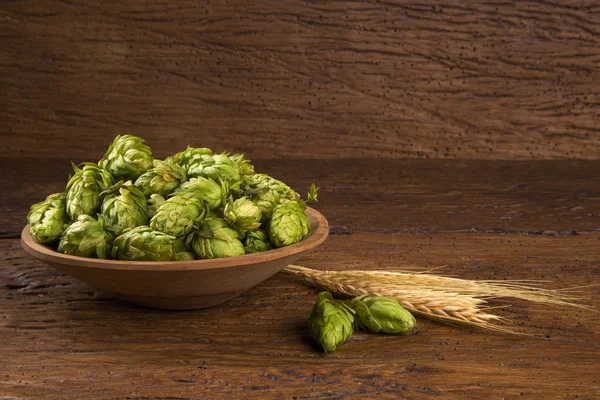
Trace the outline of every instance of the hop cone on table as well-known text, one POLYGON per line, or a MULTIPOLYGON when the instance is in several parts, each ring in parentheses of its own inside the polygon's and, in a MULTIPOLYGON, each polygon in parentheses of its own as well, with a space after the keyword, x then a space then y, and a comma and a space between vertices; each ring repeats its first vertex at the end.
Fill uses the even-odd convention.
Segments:
POLYGON ((56 193, 50 195, 43 201, 32 205, 27 216, 28 222, 30 226, 30 233, 37 242, 46 244, 54 242, 60 238, 65 229, 68 219, 65 209, 66 207, 65 193, 56 193))
POLYGON ((254 174, 248 178, 246 195, 257 204, 261 211, 263 221, 268 221, 271 217, 274 208, 284 200, 296 200, 301 197, 292 189, 283 182, 264 174, 254 174))
POLYGON ((77 220, 66 229, 62 237, 58 246, 58 252, 76 256, 98 258, 104 259, 107 257, 112 239, 111 235, 104 230, 105 224, 102 215, 98 216, 98 220, 88 215, 80 215, 77 220))
POLYGON ((225 206, 223 212, 225 219, 229 225, 233 227, 239 234, 243 238, 248 231, 253 231, 259 228, 261 224, 261 212, 258 206, 246 197, 242 197, 234 201, 230 198, 228 202, 225 206))
POLYGON ((105 219, 107 231, 116 236, 120 235, 123 230, 134 228, 140 225, 147 225, 148 219, 146 199, 143 193, 129 181, 126 182, 120 181, 101 194, 104 198, 101 209, 101 212, 105 219))
POLYGON ((229 227, 223 218, 209 218, 200 222, 197 227, 186 239, 186 243, 187 247, 192 249, 197 256, 202 259, 209 259, 236 256, 245 254, 243 243, 238 238, 237 232, 229 227))
POLYGON ((355 320, 356 328, 365 331, 369 331, 377 333, 398 334, 406 333, 413 329, 416 325, 416 321, 412 314, 401 306, 395 298, 383 296, 373 297, 359 296, 345 303, 355 311, 355 320))
POLYGON ((220 207, 223 199, 227 193, 226 187, 217 183, 212 179, 201 177, 195 177, 197 178, 192 178, 177 188, 175 194, 180 194, 193 193, 199 199, 203 200, 206 204, 209 210, 214 210, 220 207))
POLYGON ((266 233, 260 229, 255 231, 247 231, 245 238, 245 253, 248 254, 266 251, 273 249, 273 248, 266 233))
POLYGON ((139 137, 131 135, 118 135, 109 147, 104 156, 99 162, 99 166, 107 170, 117 179, 121 179, 134 181, 141 175, 153 167, 153 161, 151 149, 144 144, 144 140, 139 137))
POLYGON ((158 194, 162 196, 166 196, 174 191, 182 183, 187 179, 186 173, 180 165, 158 160, 153 160, 153 168, 140 175, 135 182, 135 185, 147 196, 154 194, 158 194))
POLYGON ((113 241, 112 257, 118 259, 132 261, 181 261, 194 259, 194 254, 187 250, 182 238, 177 238, 152 229, 149 226, 143 225, 124 232, 113 241))
POLYGON ((158 194, 151 194, 147 199, 147 214, 149 219, 151 219, 154 215, 159 206, 167 200, 162 196, 158 194))
POLYGON ((108 188, 114 183, 111 174, 107 171, 99 167, 97 164, 86 162, 81 169, 74 164, 72 164, 74 170, 74 174, 69 180, 66 187, 66 210, 70 218, 74 220, 80 215, 95 215, 99 209, 101 204, 100 193, 108 188))
POLYGON ((154 215, 150 221, 150 227, 155 230, 160 231, 172 236, 179 237, 188 235, 192 230, 195 223, 205 217, 206 209, 204 202, 193 193, 184 193, 175 195, 159 205, 154 215))
POLYGON ((320 292, 316 303, 307 315, 310 336, 323 348, 326 353, 335 351, 343 344, 347 341, 354 331, 354 318, 352 310, 347 307, 344 303, 333 300, 332 295, 328 292, 320 292))

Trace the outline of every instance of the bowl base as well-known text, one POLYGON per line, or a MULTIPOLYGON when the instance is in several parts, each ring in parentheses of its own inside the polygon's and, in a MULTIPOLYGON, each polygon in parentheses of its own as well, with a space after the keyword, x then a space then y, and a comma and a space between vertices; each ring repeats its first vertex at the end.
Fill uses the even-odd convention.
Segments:
POLYGON ((168 297, 146 296, 118 293, 112 293, 122 299, 140 306, 156 309, 169 310, 191 310, 211 307, 218 305, 235 297, 241 294, 243 292, 229 292, 227 293, 203 296, 183 297, 168 297))

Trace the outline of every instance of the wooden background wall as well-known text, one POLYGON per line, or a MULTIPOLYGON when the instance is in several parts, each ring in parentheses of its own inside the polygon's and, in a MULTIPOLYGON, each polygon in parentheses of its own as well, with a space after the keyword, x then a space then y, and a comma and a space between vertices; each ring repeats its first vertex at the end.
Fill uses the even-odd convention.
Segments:
POLYGON ((134 1, 33 0, 0 2, 0 138, 3 157, 45 157, 60 154, 80 161, 98 159, 115 133, 130 132, 145 137, 159 156, 175 152, 188 144, 245 152, 252 158, 418 157, 480 159, 598 158, 600 151, 600 2, 592 1, 537 0, 514 3, 510 1, 448 1, 443 6, 435 2, 291 0, 211 1, 134 1))

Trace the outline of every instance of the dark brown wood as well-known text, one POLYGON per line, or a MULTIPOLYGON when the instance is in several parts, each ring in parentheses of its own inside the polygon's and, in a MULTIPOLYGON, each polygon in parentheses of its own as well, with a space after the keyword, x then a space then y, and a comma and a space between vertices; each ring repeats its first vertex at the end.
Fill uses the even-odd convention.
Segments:
MULTIPOLYGON (((286 159, 282 160, 254 160, 257 171, 268 173, 285 181, 303 195, 313 181, 320 186, 319 202, 312 205, 328 219, 333 235, 359 231, 432 233, 453 232, 482 232, 563 235, 600 231, 600 161, 585 160, 522 162, 518 161, 442 160, 389 160, 385 159, 311 160, 286 159)), ((48 194, 63 190, 71 167, 68 159, 0 158, 0 187, 10 196, 0 196, 0 233, 17 237, 25 223, 25 218, 31 204, 41 200, 48 194)))
POLYGON ((129 132, 145 137, 159 158, 193 145, 248 154, 259 170, 277 176, 303 193, 313 181, 322 187, 316 207, 332 224, 329 240, 297 264, 323 269, 357 269, 430 268, 446 264, 441 273, 472 279, 538 279, 548 288, 580 287, 582 301, 600 310, 600 191, 599 130, 600 108, 600 6, 594 1, 470 2, 420 3, 365 1, 288 1, 181 2, 44 0, 0 3, 0 399, 54 398, 69 399, 338 398, 529 398, 594 399, 600 391, 600 313, 535 305, 509 299, 491 299, 491 305, 513 305, 496 310, 520 331, 542 337, 510 336, 418 320, 417 335, 394 337, 357 333, 336 353, 323 355, 308 337, 305 316, 317 293, 280 273, 231 301, 207 310, 166 312, 136 307, 60 273, 24 253, 17 238, 30 204, 64 188, 72 161, 97 161, 116 133, 129 132))
MULTIPOLYGON (((598 374, 600 322, 599 314, 575 309, 542 307, 504 299, 491 302, 495 305, 514 304, 511 308, 497 312, 513 320, 517 329, 551 339, 501 335, 418 320, 418 334, 402 337, 356 334, 337 352, 323 356, 309 339, 304 316, 314 301, 316 292, 280 274, 223 305, 201 311, 167 312, 139 308, 94 290, 24 254, 17 240, 0 240, 1 271, 0 276, 0 357, 3 363, 0 396, 27 398, 38 396, 77 398, 289 398, 319 397, 354 398, 379 395, 415 398, 447 397, 500 398, 594 398, 599 390, 598 374)), ((450 264, 443 272, 467 278, 516 278, 549 280, 546 287, 559 288, 597 283, 600 263, 599 234, 562 237, 527 235, 453 234, 426 235, 369 233, 330 237, 322 248, 299 263, 317 268, 391 268, 413 263, 426 267, 450 264)), ((600 307, 597 286, 580 289, 588 304, 600 307)))
MULTIPOLYGON (((600 389, 598 366, 600 359, 600 313, 571 308, 547 307, 509 299, 490 300, 491 306, 513 305, 495 311, 510 320, 516 330, 542 337, 511 336, 464 328, 450 327, 419 319, 417 335, 395 337, 357 333, 338 352, 323 355, 309 338, 304 316, 315 300, 317 292, 280 273, 233 300, 208 310, 167 312, 136 307, 60 273, 24 253, 17 239, 3 238, 0 247, 0 397, 15 398, 177 399, 228 398, 361 398, 378 396, 404 398, 595 398, 600 389)), ((258 167, 292 182, 299 189, 314 180, 324 188, 318 207, 332 223, 332 234, 317 250, 297 263, 320 269, 422 269, 448 265, 439 272, 469 279, 537 279, 549 288, 579 287, 582 301, 600 310, 600 292, 597 284, 600 271, 598 204, 597 161, 561 161, 543 162, 387 160, 287 161, 257 161, 258 167)), ((18 169, 18 175, 9 168, 2 184, 13 196, 1 196, 3 225, 20 227, 11 214, 23 213, 32 198, 65 184, 54 175, 69 172, 64 160, 48 159, 18 169)))
POLYGON ((598 48, 600 44, 600 7, 596 1, 535 1, 517 4, 487 0, 466 2, 314 1, 275 0, 215 2, 81 1, 41 0, 0 4, 0 149, 5 156, 51 156, 66 152, 80 159, 95 159, 116 133, 126 131, 145 137, 158 153, 176 151, 187 143, 254 154, 261 158, 410 157, 524 159, 555 158, 597 158, 600 142, 599 121, 600 74, 598 48))

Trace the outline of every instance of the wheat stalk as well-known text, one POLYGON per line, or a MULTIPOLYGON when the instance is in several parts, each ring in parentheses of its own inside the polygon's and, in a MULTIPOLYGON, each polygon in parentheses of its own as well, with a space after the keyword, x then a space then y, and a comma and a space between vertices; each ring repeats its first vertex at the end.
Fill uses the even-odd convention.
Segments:
POLYGON ((493 280, 475 281, 435 275, 428 273, 413 273, 401 271, 370 271, 366 270, 344 271, 322 271, 294 265, 284 267, 283 272, 290 274, 305 283, 327 290, 340 296, 351 297, 360 295, 381 296, 390 296, 396 298, 403 307, 419 316, 449 324, 462 324, 505 333, 518 333, 510 329, 496 324, 496 322, 506 322, 504 318, 488 312, 495 307, 486 306, 488 298, 511 297, 551 305, 568 305, 589 309, 590 307, 575 303, 578 298, 558 291, 545 289, 532 286, 530 281, 497 281, 493 280))

